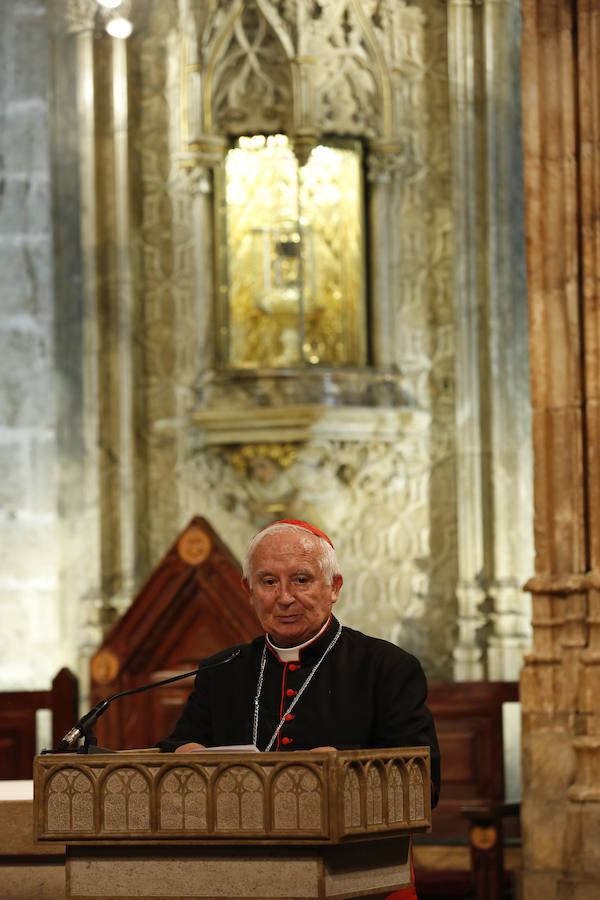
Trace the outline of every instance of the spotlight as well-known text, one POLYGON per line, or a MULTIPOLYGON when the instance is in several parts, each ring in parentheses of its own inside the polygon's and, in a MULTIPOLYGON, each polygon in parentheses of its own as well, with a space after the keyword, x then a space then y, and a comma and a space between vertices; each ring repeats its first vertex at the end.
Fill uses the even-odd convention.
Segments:
POLYGON ((106 25, 106 30, 112 37, 124 39, 128 38, 131 34, 133 29, 132 23, 128 19, 121 17, 117 17, 109 20, 106 25))

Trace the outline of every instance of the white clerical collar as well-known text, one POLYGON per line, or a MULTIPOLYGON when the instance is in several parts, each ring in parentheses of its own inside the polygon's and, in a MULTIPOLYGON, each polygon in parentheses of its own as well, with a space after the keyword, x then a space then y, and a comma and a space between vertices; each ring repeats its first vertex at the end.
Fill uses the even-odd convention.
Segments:
POLYGON ((306 641, 293 647, 282 648, 275 645, 268 634, 266 636, 266 641, 271 649, 281 662, 296 662, 300 661, 300 652, 319 638, 325 631, 329 625, 331 620, 331 614, 318 633, 306 641))

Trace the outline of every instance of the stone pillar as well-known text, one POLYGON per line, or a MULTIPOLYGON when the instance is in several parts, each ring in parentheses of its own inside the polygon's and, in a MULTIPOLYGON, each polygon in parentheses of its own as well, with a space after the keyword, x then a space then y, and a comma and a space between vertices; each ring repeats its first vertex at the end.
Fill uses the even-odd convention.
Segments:
POLYGON ((453 150, 456 364, 456 408, 458 496, 458 641, 454 652, 456 680, 517 679, 528 637, 528 602, 520 587, 528 572, 532 557, 531 523, 529 411, 523 250, 518 248, 522 230, 520 195, 520 122, 513 111, 519 93, 512 72, 519 45, 517 0, 486 0, 482 3, 451 0, 448 6, 449 71, 453 150), (491 613, 482 612, 485 599, 491 599, 491 613), (485 625, 491 633, 489 639, 479 636, 485 625))
POLYGON ((115 368, 116 379, 114 397, 110 400, 118 410, 117 432, 113 439, 118 462, 118 539, 113 542, 118 551, 118 577, 111 604, 121 615, 130 604, 136 584, 136 524, 135 491, 134 378, 133 344, 134 338, 134 295, 131 270, 131 257, 132 235, 130 222, 129 139, 127 41, 119 38, 111 38, 112 134, 113 165, 114 169, 112 202, 114 223, 113 300, 116 310, 114 325, 115 355, 106 362, 115 368))
POLYGON ((487 316, 486 406, 484 452, 489 482, 492 540, 485 587, 492 600, 491 629, 487 649, 487 676, 493 680, 518 680, 524 653, 530 646, 530 597, 523 594, 522 585, 530 573, 533 555, 532 457, 527 328, 528 318, 525 276, 521 130, 519 62, 521 27, 519 0, 484 0, 482 30, 485 70, 486 190, 486 241, 489 293, 487 316))
POLYGON ((596 174, 600 162, 599 95, 600 32, 597 5, 585 0, 523 0, 523 50, 522 57, 526 207, 534 456, 536 573, 528 585, 533 593, 533 648, 520 678, 523 713, 523 898, 529 900, 542 896, 550 900, 591 900, 597 896, 600 879, 600 790, 599 591, 600 517, 598 335, 600 331, 598 285, 599 205, 596 174))
MULTIPOLYGON (((180 158, 186 177, 186 184, 191 200, 190 210, 193 235, 193 283, 190 309, 196 333, 194 344, 196 370, 200 372, 199 383, 195 384, 201 396, 214 374, 220 347, 225 337, 225 322, 222 317, 225 297, 215 297, 214 266, 227 266, 224 245, 215 234, 214 195, 215 178, 221 177, 220 166, 228 149, 226 137, 204 135, 196 144, 196 149, 180 158)), ((195 428, 179 427, 172 432, 171 437, 176 444, 178 459, 188 459, 195 449, 198 439, 195 428)), ((178 479, 177 486, 179 509, 186 510, 190 505, 190 486, 187 479, 178 479)), ((180 421, 187 420, 186 411, 182 408, 179 413, 180 421)), ((223 215, 225 210, 217 210, 217 216, 223 215)), ((220 283, 226 284, 224 277, 220 283)))
POLYGON ((68 31, 75 36, 76 48, 77 119, 79 210, 81 251, 83 268, 81 292, 82 314, 82 419, 83 457, 81 530, 87 539, 88 579, 82 598, 78 653, 78 673, 82 706, 86 706, 89 687, 89 660, 102 638, 101 615, 102 604, 100 467, 99 448, 99 408, 100 398, 99 375, 99 337, 97 267, 96 145, 94 59, 94 34, 97 5, 93 0, 75 0, 67 6, 66 15, 68 31))
MULTIPOLYGON (((180 162, 187 175, 187 182, 191 198, 191 213, 193 225, 194 243, 195 300, 194 307, 198 325, 200 358, 198 362, 201 370, 208 371, 213 369, 216 363, 215 348, 215 333, 222 323, 215 321, 214 310, 215 305, 213 267, 226 264, 220 257, 214 230, 214 186, 215 170, 224 160, 227 150, 227 138, 217 135, 203 135, 197 141, 195 151, 180 156, 180 162)), ((217 341, 222 336, 217 333, 217 341)))
POLYGON ((481 680, 484 676, 484 662, 476 634, 485 622, 480 610, 485 597, 480 578, 484 565, 482 524, 483 519, 482 498, 480 395, 480 322, 477 303, 484 274, 480 271, 478 203, 481 192, 478 179, 475 93, 478 75, 474 70, 475 53, 473 27, 473 10, 469 4, 451 3, 448 8, 449 72, 455 178, 454 205, 454 271, 456 366, 457 489, 458 511, 458 558, 459 580, 457 587, 458 614, 457 618, 458 636, 454 654, 456 680, 481 680))
POLYGON ((134 404, 134 309, 130 254, 133 241, 130 224, 129 141, 127 46, 123 39, 111 38, 99 29, 98 3, 73 3, 68 11, 70 31, 77 36, 78 121, 81 243, 83 250, 84 286, 83 349, 84 381, 84 425, 86 486, 90 544, 93 549, 97 590, 91 591, 86 618, 89 634, 82 652, 85 670, 89 656, 116 615, 122 614, 131 601, 136 582, 136 542, 134 404))
POLYGON ((371 333, 373 364, 379 367, 393 367, 396 354, 395 311, 397 307, 397 279, 393 277, 393 268, 397 253, 394 241, 397 234, 395 223, 398 207, 398 173, 402 160, 401 146, 396 142, 381 140, 370 144, 367 163, 370 186, 370 211, 369 218, 372 241, 369 249, 371 266, 371 284, 374 300, 372 312, 371 333))

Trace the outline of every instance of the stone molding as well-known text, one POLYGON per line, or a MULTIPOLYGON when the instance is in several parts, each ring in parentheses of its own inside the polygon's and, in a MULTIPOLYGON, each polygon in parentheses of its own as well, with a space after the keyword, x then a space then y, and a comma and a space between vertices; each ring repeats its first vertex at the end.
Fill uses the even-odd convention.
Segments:
POLYGON ((233 419, 230 410, 199 410, 192 414, 192 421, 202 434, 202 439, 206 446, 268 442, 304 442, 314 439, 364 442, 369 440, 394 442, 416 426, 420 430, 429 424, 430 416, 426 413, 408 409, 397 410, 368 407, 327 408, 316 406, 295 407, 291 406, 240 410, 233 419))
POLYGON ((566 597, 572 594, 576 594, 592 590, 600 590, 600 570, 581 573, 565 574, 539 573, 533 576, 526 582, 524 589, 534 594, 561 596, 566 597))

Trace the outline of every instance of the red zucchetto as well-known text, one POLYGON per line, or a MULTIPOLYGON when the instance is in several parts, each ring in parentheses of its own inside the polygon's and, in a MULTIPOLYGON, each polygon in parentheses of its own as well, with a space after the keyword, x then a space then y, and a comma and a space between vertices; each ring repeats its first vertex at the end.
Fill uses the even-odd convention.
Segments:
POLYGON ((274 525, 284 524, 288 524, 297 526, 312 533, 315 536, 325 539, 332 547, 334 546, 330 538, 325 533, 315 526, 307 522, 300 520, 284 519, 271 523, 263 529, 263 531, 274 525))

